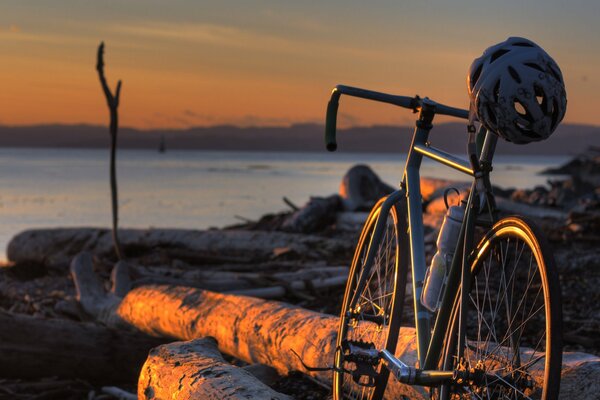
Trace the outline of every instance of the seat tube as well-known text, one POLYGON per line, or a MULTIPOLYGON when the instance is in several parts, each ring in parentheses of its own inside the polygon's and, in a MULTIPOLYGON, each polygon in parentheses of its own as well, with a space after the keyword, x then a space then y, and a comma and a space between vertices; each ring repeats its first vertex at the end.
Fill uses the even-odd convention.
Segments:
POLYGON ((427 141, 429 133, 432 127, 432 121, 435 114, 434 106, 424 101, 416 125, 409 153, 407 159, 404 178, 408 207, 410 248, 412 268, 412 283, 417 339, 417 345, 419 365, 423 365, 429 343, 430 335, 431 313, 421 304, 420 300, 426 269, 424 241, 424 235, 422 201, 420 186, 420 176, 419 171, 423 156, 413 149, 416 144, 424 145, 427 141))

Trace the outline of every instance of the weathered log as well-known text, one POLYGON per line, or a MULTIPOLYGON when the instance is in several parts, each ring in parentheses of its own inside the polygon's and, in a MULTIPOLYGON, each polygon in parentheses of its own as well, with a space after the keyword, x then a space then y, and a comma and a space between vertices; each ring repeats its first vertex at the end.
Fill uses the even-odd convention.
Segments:
POLYGON ((149 268, 138 266, 133 268, 133 273, 140 276, 132 282, 134 287, 151 284, 165 284, 195 287, 218 292, 226 292, 236 290, 267 287, 267 286, 288 285, 294 282, 334 277, 347 277, 350 268, 341 266, 316 266, 295 271, 286 272, 262 273, 219 271, 204 271, 200 270, 182 271, 176 271, 169 267, 149 268))
POLYGON ((289 284, 262 288, 253 288, 228 291, 227 293, 261 298, 266 299, 272 299, 281 298, 289 294, 295 294, 298 292, 309 290, 310 291, 316 291, 320 289, 326 289, 345 286, 347 281, 347 274, 343 276, 337 276, 325 278, 319 278, 310 280, 290 282, 289 284))
MULTIPOLYGON (((111 302, 106 302, 108 310, 95 313, 108 324, 126 322, 148 334, 185 340, 210 336, 217 338, 221 351, 249 363, 263 363, 271 366, 283 375, 295 370, 304 370, 300 358, 308 365, 317 366, 331 365, 334 355, 338 318, 300 308, 289 304, 236 295, 219 294, 192 288, 165 286, 149 286, 135 289, 128 293, 116 309, 111 302)), ((416 364, 416 348, 415 331, 411 328, 402 328, 395 355, 411 366, 416 364)), ((600 372, 600 358, 580 353, 571 353, 564 356, 564 371, 583 365, 594 374, 600 372)), ((402 385, 392 381, 386 395, 390 398, 397 398, 403 395, 412 398, 424 398, 427 394, 422 388, 402 385)), ((568 398, 577 387, 568 381, 578 374, 565 375, 566 382, 561 393, 563 398, 568 398)), ((324 382, 329 382, 331 374, 324 372, 311 372, 315 377, 324 382)), ((91 269, 91 262, 82 263, 91 269)), ((528 357, 526 348, 522 357, 528 357)), ((78 260, 90 260, 81 256, 78 260)))
POLYGON ((51 375, 69 379, 78 378, 97 383, 105 383, 130 382, 136 378, 149 350, 165 341, 144 334, 119 331, 90 323, 82 323, 61 319, 43 319, 17 314, 0 312, 0 376, 7 378, 36 379, 51 375))
MULTIPOLYGON (((336 223, 337 228, 343 231, 359 232, 362 228, 369 214, 365 212, 343 212, 337 214, 336 223)), ((429 213, 423 213, 423 223, 428 227, 436 229, 441 225, 443 214, 429 213)), ((358 236, 356 240, 358 240, 358 236)))
MULTIPOLYGON (((219 230, 202 231, 179 229, 123 229, 118 232, 122 248, 126 254, 148 254, 161 249, 171 249, 198 255, 216 256, 226 254, 229 258, 242 257, 247 261, 262 261, 272 259, 277 249, 287 249, 301 255, 306 259, 331 259, 341 252, 348 252, 353 245, 342 240, 282 232, 219 230)), ((91 228, 60 228, 52 229, 26 230, 13 237, 7 248, 7 258, 16 264, 30 262, 51 267, 66 268, 74 256, 83 250, 97 256, 111 258, 114 254, 110 230, 91 228)))
POLYGON ((244 400, 251 399, 292 400, 289 396, 278 393, 263 383, 243 368, 236 367, 226 362, 218 351, 216 341, 212 338, 204 338, 185 342, 177 342, 157 347, 150 351, 148 358, 141 371, 138 383, 138 399, 147 399, 176 398, 181 399, 235 399, 244 400))
POLYGON ((294 212, 285 219, 282 224, 281 229, 288 232, 308 233, 320 231, 335 221, 335 215, 337 211, 341 206, 341 198, 337 195, 333 195, 328 197, 311 197, 308 203, 298 210, 294 212))
MULTIPOLYGON (((102 283, 94 272, 92 257, 89 253, 80 253, 73 259, 70 267, 77 293, 77 299, 85 311, 96 319, 116 328, 126 328, 127 324, 114 311, 121 302, 121 297, 117 296, 114 292, 105 293, 102 283)), ((125 276, 123 273, 112 273, 114 279, 125 276)), ((113 289, 124 286, 114 280, 113 285, 113 289)), ((115 269, 124 267, 122 263, 118 263, 115 269)))
MULTIPOLYGON (((331 365, 333 359, 338 318, 314 312, 282 303, 241 296, 219 294, 188 288, 156 286, 135 289, 126 296, 117 311, 121 317, 144 332, 187 340, 207 336, 217 337, 220 350, 250 363, 262 363, 273 366, 282 375, 294 370, 303 370, 301 363, 292 351, 296 352, 307 365, 320 366, 331 365)), ((411 328, 402 328, 396 354, 411 366, 416 364, 415 330, 411 328)), ((600 372, 600 358, 582 353, 567 353, 564 357, 564 370, 568 371, 579 366, 584 366, 592 371, 600 372)), ((403 395, 413 398, 424 398, 425 392, 422 388, 405 386, 392 382, 385 398, 399 398, 403 395)), ((577 386, 569 382, 577 374, 569 374, 564 377, 561 398, 570 398, 577 386)), ((329 383, 331 373, 315 372, 310 375, 329 383)))
POLYGON ((545 207, 534 206, 523 203, 519 203, 503 198, 497 197, 496 201, 498 209, 507 213, 523 215, 534 218, 550 218, 563 221, 567 219, 568 213, 565 212, 558 209, 554 209, 545 207))
POLYGON ((335 222, 337 230, 355 232, 359 232, 366 221, 368 217, 369 213, 367 212, 341 212, 336 214, 336 222, 335 222))

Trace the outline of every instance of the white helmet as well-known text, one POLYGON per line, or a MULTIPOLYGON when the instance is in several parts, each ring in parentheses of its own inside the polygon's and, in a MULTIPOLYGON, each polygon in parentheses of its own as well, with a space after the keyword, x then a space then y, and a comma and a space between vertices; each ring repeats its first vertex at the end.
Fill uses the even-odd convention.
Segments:
POLYGON ((471 107, 479 120, 484 126, 510 142, 521 144, 548 139, 565 115, 566 107, 566 93, 563 79, 560 69, 554 60, 540 47, 530 40, 518 37, 510 37, 505 41, 486 49, 482 56, 474 60, 469 70, 467 81, 471 107))

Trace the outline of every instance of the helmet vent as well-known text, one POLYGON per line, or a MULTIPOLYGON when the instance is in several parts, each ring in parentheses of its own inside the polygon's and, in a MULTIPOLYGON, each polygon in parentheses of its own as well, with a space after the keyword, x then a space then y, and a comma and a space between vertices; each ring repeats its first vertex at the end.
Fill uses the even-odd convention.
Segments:
POLYGON ((512 44, 513 46, 524 47, 534 47, 534 45, 530 43, 524 42, 517 42, 512 44))
POLYGON ((500 84, 500 80, 498 80, 495 85, 493 91, 494 102, 495 101, 497 104, 499 101, 499 94, 500 84))
POLYGON ((562 80, 560 75, 552 66, 548 65, 548 68, 551 73, 557 81, 562 83, 562 80))
POLYGON ((548 110, 547 109, 547 104, 546 97, 543 90, 538 84, 534 84, 534 92, 537 103, 541 106, 544 111, 548 110))
POLYGON ((471 88, 473 88, 478 80, 482 70, 483 66, 483 64, 480 64, 474 72, 471 78, 470 85, 471 83, 471 88))
POLYGON ((523 123, 517 120, 516 122, 515 120, 515 125, 520 129, 524 131, 529 131, 528 127, 523 123))
POLYGON ((497 59, 503 55, 509 52, 509 50, 503 49, 499 49, 491 55, 490 59, 490 63, 492 63, 497 59))
POLYGON ((527 110, 525 107, 519 100, 515 99, 514 102, 514 107, 516 111, 519 115, 524 117, 527 116, 527 110))
MULTIPOLYGON (((535 141, 539 140, 543 138, 543 136, 542 136, 529 128, 529 127, 524 124, 517 121, 515 121, 515 125, 518 130, 520 131, 523 136, 530 138, 530 139, 535 141)), ((516 143, 520 143, 524 144, 530 142, 527 140, 525 140, 514 138, 514 142, 516 143)))
POLYGON ((524 65, 537 70, 541 72, 546 72, 542 67, 537 64, 533 63, 524 63, 524 65))
POLYGON ((519 84, 522 82, 520 77, 516 70, 511 66, 508 66, 508 70, 512 78, 519 84))

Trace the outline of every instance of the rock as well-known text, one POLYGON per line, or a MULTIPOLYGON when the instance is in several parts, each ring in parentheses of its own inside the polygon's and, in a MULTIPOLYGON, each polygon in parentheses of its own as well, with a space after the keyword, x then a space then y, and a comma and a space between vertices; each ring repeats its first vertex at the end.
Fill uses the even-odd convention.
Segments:
POLYGON ((345 174, 340 185, 339 194, 341 196, 343 207, 345 211, 369 211, 380 198, 394 191, 395 188, 385 183, 375 174, 371 168, 365 165, 355 165, 345 174))

